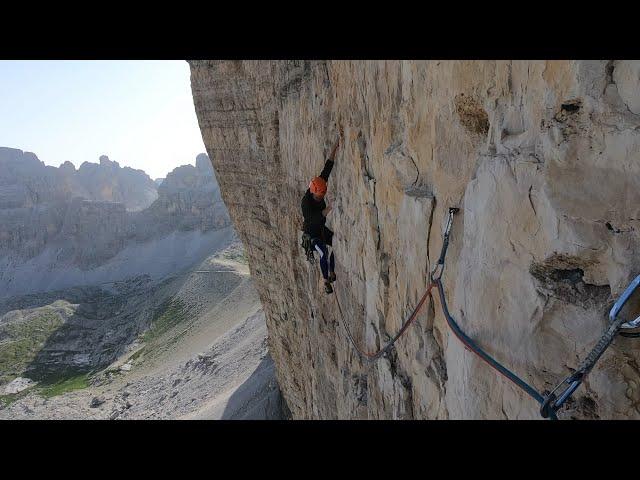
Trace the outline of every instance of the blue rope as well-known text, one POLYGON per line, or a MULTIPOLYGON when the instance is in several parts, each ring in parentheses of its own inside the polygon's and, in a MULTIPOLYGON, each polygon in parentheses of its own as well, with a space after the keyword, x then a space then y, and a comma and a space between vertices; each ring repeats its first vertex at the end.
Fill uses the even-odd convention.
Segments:
MULTIPOLYGON (((442 308, 448 324, 454 333, 468 348, 479 356, 492 367, 510 380, 529 395, 541 405, 543 404, 544 398, 541 394, 514 373, 505 367, 483 350, 469 337, 465 334, 451 315, 448 308, 441 279, 435 280, 438 290, 442 308)), ((550 418, 554 420, 558 420, 554 412, 550 412, 550 418)))

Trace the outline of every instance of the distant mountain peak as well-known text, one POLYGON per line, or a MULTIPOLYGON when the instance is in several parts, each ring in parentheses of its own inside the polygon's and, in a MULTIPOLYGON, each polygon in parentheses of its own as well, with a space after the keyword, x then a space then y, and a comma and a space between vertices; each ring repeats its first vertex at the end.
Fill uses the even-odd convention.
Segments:
POLYGON ((101 166, 110 167, 120 168, 120 167, 119 163, 115 161, 111 161, 108 156, 104 155, 99 156, 99 161, 101 166))
POLYGON ((75 167, 73 163, 69 161, 64 161, 59 167, 60 170, 66 171, 70 171, 74 172, 76 171, 75 167))
POLYGON ((196 156, 196 167, 200 172, 204 173, 209 176, 214 174, 214 172, 212 164, 207 154, 205 153, 201 153, 196 156))

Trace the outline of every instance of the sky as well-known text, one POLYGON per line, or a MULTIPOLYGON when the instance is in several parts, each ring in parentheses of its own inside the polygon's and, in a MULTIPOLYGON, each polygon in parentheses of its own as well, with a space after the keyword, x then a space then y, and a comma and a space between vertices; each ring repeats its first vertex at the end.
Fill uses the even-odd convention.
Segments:
POLYGON ((78 167, 85 161, 98 163, 100 155, 106 155, 121 165, 143 170, 153 179, 162 177, 179 165, 194 164, 196 155, 205 151, 194 108, 190 84, 190 70, 186 61, 85 61, 11 61, 1 60, 0 65, 0 146, 15 148, 35 153, 44 164, 58 166, 68 160, 78 167))

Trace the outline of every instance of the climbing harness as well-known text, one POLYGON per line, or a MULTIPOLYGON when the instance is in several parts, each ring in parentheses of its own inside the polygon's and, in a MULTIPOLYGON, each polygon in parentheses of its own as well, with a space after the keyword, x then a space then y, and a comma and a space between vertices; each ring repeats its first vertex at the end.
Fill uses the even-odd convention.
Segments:
POLYGON ((619 317, 620 312, 631 296, 636 291, 640 285, 640 275, 638 275, 625 290, 610 310, 609 317, 610 324, 603 334, 600 339, 575 372, 567 377, 554 388, 545 398, 540 410, 541 415, 545 418, 555 413, 566 401, 584 380, 586 376, 593 368, 598 360, 610 345, 613 341, 614 337, 619 333, 624 336, 630 336, 634 337, 639 334, 622 332, 623 329, 628 329, 637 328, 640 323, 640 316, 633 321, 625 322, 624 318, 619 317), (558 395, 555 393, 566 384, 566 388, 558 395))
POLYGON ((305 252, 306 258, 308 262, 312 264, 315 263, 315 257, 313 251, 312 240, 310 235, 303 232, 301 245, 305 252))

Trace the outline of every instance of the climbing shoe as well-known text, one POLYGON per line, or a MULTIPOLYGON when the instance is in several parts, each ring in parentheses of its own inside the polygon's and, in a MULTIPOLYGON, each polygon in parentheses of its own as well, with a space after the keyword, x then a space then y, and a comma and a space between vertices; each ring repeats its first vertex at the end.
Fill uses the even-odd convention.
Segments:
POLYGON ((328 277, 328 281, 331 283, 335 282, 336 280, 336 276, 335 272, 330 272, 328 277))
POLYGON ((329 294, 333 293, 333 289, 329 281, 325 281, 324 288, 325 286, 325 291, 328 295, 329 294))

